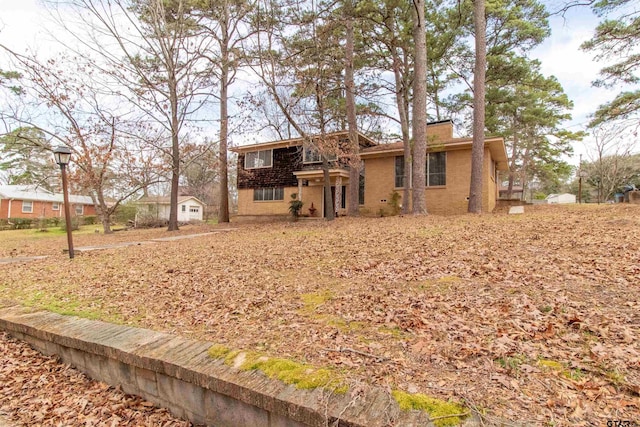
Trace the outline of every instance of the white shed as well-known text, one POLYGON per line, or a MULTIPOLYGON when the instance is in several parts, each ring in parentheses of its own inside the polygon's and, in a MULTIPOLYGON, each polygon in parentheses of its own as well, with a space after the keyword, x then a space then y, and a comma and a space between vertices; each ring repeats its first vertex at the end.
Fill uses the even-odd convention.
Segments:
POLYGON ((546 200, 548 204, 572 204, 576 203, 576 196, 572 194, 566 193, 561 194, 551 194, 547 196, 545 200, 546 200))
MULTIPOLYGON (((149 218, 168 221, 170 213, 170 197, 161 197, 151 196, 142 198, 137 201, 138 207, 138 216, 142 216, 149 218)), ((202 221, 205 204, 193 196, 178 196, 178 221, 183 222, 202 221)))

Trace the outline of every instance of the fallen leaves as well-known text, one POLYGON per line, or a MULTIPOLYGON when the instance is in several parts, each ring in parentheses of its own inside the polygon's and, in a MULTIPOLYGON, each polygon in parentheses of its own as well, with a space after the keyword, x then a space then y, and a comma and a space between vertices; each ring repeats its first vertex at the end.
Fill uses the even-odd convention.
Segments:
POLYGON ((32 349, 27 344, 14 340, 4 333, 0 333, 0 413, 9 419, 12 424, 30 426, 130 426, 135 427, 144 425, 181 426, 188 427, 190 423, 172 417, 167 410, 157 408, 152 404, 138 397, 127 395, 109 385, 88 379, 85 375, 51 357, 44 356, 32 349))
POLYGON ((447 217, 341 218, 331 223, 307 222, 240 226, 239 230, 185 240, 86 253, 69 265, 60 255, 25 265, 1 266, 12 271, 5 287, 0 287, 0 298, 25 300, 41 294, 60 304, 71 297, 79 310, 95 310, 102 318, 117 317, 119 321, 216 342, 232 348, 261 351, 318 365, 344 369, 356 380, 448 398, 455 397, 487 409, 493 415, 539 425, 551 420, 557 425, 605 424, 608 418, 640 420, 639 386, 640 382, 640 236, 639 206, 528 207, 525 216, 492 215, 447 217), (540 360, 554 361, 560 369, 547 369, 540 360), (624 230, 615 225, 625 220, 624 230))

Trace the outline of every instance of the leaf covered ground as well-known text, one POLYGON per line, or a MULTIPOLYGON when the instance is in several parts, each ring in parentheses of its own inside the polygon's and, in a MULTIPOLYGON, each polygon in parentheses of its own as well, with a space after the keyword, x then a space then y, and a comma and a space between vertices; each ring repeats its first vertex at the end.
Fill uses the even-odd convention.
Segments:
MULTIPOLYGON (((15 250, 25 254, 51 254, 48 258, 23 264, 4 264, 0 299, 200 338, 233 348, 251 350, 334 369, 349 379, 456 401, 484 415, 487 424, 498 418, 537 425, 605 425, 610 420, 640 421, 640 287, 640 206, 528 206, 524 215, 491 214, 476 216, 437 217, 341 218, 336 221, 241 225, 235 230, 190 239, 83 253, 71 262, 59 251, 64 245, 64 236, 32 242, 15 250)), ((142 240, 147 234, 122 231, 117 239, 142 240)), ((89 244, 105 244, 112 236, 94 235, 89 244)), ((204 232, 196 226, 181 232, 204 232)))
POLYGON ((153 404, 135 396, 128 395, 104 383, 90 380, 83 374, 67 365, 60 363, 56 358, 43 356, 25 343, 14 340, 4 333, 0 333, 0 425, 16 426, 21 425, 32 427, 41 426, 135 426, 147 426, 188 427, 190 423, 173 418, 165 409, 155 408, 153 404))

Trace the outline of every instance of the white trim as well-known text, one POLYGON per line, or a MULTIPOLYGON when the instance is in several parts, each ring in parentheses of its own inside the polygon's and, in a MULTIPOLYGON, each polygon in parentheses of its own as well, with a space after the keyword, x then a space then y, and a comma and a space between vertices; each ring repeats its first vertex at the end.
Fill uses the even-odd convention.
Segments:
POLYGON ((26 200, 22 200, 22 204, 21 211, 23 213, 33 213, 33 201, 26 200), (29 210, 25 210, 25 203, 29 203, 29 210))

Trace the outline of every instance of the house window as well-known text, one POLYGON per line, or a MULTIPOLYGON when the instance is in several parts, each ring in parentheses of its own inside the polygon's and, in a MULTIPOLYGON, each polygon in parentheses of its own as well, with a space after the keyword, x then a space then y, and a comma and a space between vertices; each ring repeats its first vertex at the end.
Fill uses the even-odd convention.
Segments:
MULTIPOLYGON (((305 146, 303 154, 303 163, 322 163, 322 156, 318 150, 314 147, 310 146, 305 146)), ((335 154, 327 154, 327 159, 330 161, 334 161, 338 158, 335 154)))
POLYGON ((284 188, 258 188, 254 190, 254 201, 265 201, 284 200, 284 188))
POLYGON ((181 205, 181 210, 182 212, 186 212, 186 205, 181 205))
MULTIPOLYGON (((438 186, 442 186, 446 185, 446 152, 439 152, 435 153, 427 153, 426 167, 425 172, 425 183, 427 187, 438 186)), ((395 188, 404 188, 404 156, 396 156, 395 161, 395 188)))
POLYGON ((199 213, 199 207, 197 206, 189 206, 189 212, 192 213, 199 213))
POLYGON ((31 201, 22 201, 22 213, 32 213, 33 211, 33 202, 31 201))
POLYGON ((248 152, 245 156, 245 169, 265 168, 272 167, 273 150, 260 150, 262 151, 248 152))
POLYGON ((76 216, 77 215, 83 215, 84 211, 84 206, 82 205, 75 205, 74 207, 76 216))
POLYGON ((404 186, 404 156, 396 156, 395 159, 395 187, 398 188, 403 188, 404 186))
POLYGON ((53 211, 57 211, 60 210, 60 204, 55 202, 53 202, 52 205, 52 209, 53 211))
POLYGON ((428 153, 426 175, 426 187, 435 186, 442 186, 446 185, 446 152, 438 152, 436 153, 428 153))

